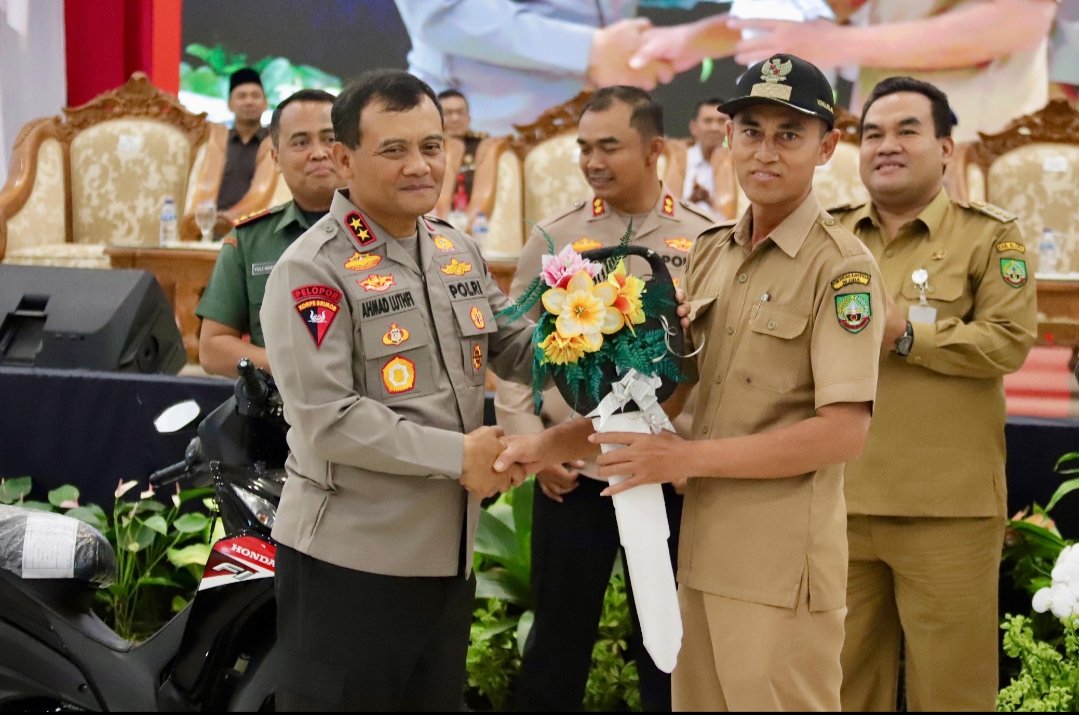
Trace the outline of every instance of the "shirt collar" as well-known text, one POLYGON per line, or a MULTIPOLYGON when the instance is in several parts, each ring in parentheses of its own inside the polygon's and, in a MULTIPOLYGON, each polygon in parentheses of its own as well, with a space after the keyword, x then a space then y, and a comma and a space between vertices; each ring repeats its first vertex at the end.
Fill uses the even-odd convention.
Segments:
MULTIPOLYGON (((253 136, 251 141, 247 145, 252 143, 261 144, 262 140, 268 135, 268 129, 265 127, 261 127, 253 136)), ((239 135, 235 128, 230 128, 228 137, 229 141, 236 141, 242 143, 239 135)))
POLYGON ((309 229, 311 225, 304 214, 299 208, 294 201, 289 201, 287 204, 274 228, 275 233, 280 232, 293 223, 298 223, 304 230, 309 229))
MULTIPOLYGON (((918 222, 927 232, 927 240, 932 240, 939 229, 950 203, 950 199, 943 187, 934 198, 922 211, 916 218, 906 224, 900 229, 900 234, 908 226, 918 222)), ((868 202, 855 212, 854 226, 856 227, 867 221, 880 231, 881 225, 879 214, 873 202, 868 202)))
MULTIPOLYGON (((772 231, 767 238, 772 241, 785 253, 793 259, 803 244, 821 211, 821 206, 814 192, 810 191, 805 200, 772 231)), ((736 243, 743 247, 750 247, 752 235, 752 207, 749 207, 736 225, 733 236, 736 243)))

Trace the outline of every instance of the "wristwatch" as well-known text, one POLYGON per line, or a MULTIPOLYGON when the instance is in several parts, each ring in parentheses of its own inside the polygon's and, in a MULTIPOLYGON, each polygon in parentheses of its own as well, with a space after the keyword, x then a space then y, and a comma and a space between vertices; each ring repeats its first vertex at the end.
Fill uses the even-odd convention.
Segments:
POLYGON ((895 349, 897 354, 904 357, 908 356, 912 350, 914 338, 913 329, 910 321, 906 321, 906 332, 895 341, 895 349))

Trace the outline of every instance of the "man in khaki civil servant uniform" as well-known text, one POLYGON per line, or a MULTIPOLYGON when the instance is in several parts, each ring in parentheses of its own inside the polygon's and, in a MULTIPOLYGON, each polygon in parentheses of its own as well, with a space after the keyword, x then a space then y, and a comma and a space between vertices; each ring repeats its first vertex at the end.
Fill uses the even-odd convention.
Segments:
POLYGON ((859 236, 880 264, 891 302, 884 339, 875 413, 864 455, 847 465, 846 488, 850 557, 842 700, 843 710, 894 710, 901 645, 905 643, 907 708, 914 711, 994 710, 998 685, 998 577, 1006 512, 1004 375, 1021 367, 1036 337, 1036 294, 1029 253, 1014 217, 992 206, 951 201, 942 187, 942 170, 953 154, 948 98, 936 87, 910 78, 891 78, 876 86, 862 118, 861 175, 872 203, 835 211, 836 219, 859 236))
MULTIPOLYGON (((596 434, 591 442, 629 445, 598 457, 599 476, 631 475, 603 493, 614 494, 638 485, 689 478, 682 521, 678 581, 684 636, 673 679, 673 707, 678 710, 838 710, 847 560, 842 464, 862 452, 875 394, 885 295, 879 270, 866 247, 822 210, 811 188, 815 167, 828 162, 837 143, 830 84, 817 68, 793 56, 779 55, 750 68, 739 83, 735 99, 719 107, 729 117, 728 139, 738 179, 752 205, 739 222, 707 231, 695 242, 683 284, 692 308, 687 349, 700 351, 683 369, 697 379, 699 392, 690 442, 673 435, 596 434)), ((571 457, 588 425, 576 421, 544 432, 539 438, 512 437, 494 468, 511 459, 523 463, 571 457)), ((682 384, 670 400, 672 412, 690 390, 682 384)))
MULTIPOLYGON (((594 460, 577 471, 570 465, 554 465, 537 473, 538 488, 533 507, 532 565, 535 617, 517 682, 516 705, 519 710, 577 710, 582 704, 606 588, 621 545, 612 502, 599 496, 607 481, 598 479, 594 460)), ((578 128, 581 171, 594 189, 593 199, 575 203, 538 224, 553 238, 556 254, 568 245, 580 252, 618 244, 632 221, 631 243, 659 253, 675 279, 682 274, 694 238, 714 223, 706 214, 673 197, 659 180, 656 166, 664 148, 662 107, 641 89, 618 86, 597 91, 583 108, 578 128)), ((554 387, 544 393, 541 415, 536 415, 531 390, 523 385, 501 382, 494 401, 499 424, 509 434, 532 434, 570 419, 575 413, 554 387)), ((670 710, 670 676, 657 669, 644 649, 637 630, 631 646, 637 661, 643 707, 647 710, 670 710)), ((522 252, 510 295, 517 298, 541 270, 541 257, 549 252, 547 239, 535 228, 522 252)), ((682 499, 670 484, 663 486, 671 532, 672 558, 676 553, 682 499)), ((679 433, 688 438, 693 412, 687 408, 675 423, 679 433)), ((636 276, 646 273, 648 263, 636 257, 627 266, 636 276)), ((535 307, 530 317, 537 318, 541 307, 535 307)))
POLYGON ((495 474, 490 467, 503 448, 499 428, 481 427, 487 366, 503 377, 531 382, 532 322, 494 317, 507 304, 471 238, 423 214, 435 206, 445 170, 441 113, 431 87, 401 70, 366 73, 342 93, 333 105, 334 159, 348 188, 335 194, 329 213, 286 250, 270 276, 261 312, 269 358, 289 422, 287 476, 274 526, 280 679, 276 693, 281 710, 459 710, 475 587, 470 565, 480 499, 520 482, 523 473, 495 474))

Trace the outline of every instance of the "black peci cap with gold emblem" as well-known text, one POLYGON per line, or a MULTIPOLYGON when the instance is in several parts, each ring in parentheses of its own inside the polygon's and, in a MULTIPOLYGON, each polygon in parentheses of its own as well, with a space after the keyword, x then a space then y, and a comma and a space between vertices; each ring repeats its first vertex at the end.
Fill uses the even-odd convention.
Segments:
POLYGON ((752 65, 739 80, 735 98, 719 106, 719 111, 733 118, 735 114, 749 106, 760 104, 777 104, 822 119, 830 128, 834 126, 833 89, 824 74, 815 66, 793 55, 778 54, 766 61, 752 65))

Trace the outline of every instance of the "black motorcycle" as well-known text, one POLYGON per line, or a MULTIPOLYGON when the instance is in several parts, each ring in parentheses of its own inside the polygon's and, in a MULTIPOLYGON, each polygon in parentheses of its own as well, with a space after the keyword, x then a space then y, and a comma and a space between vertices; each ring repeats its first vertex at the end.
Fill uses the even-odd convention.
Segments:
MULTIPOLYGON (((151 485, 162 486, 183 480, 191 487, 212 486, 226 536, 214 545, 194 600, 144 643, 131 643, 114 634, 91 610, 96 590, 115 578, 116 555, 102 534, 74 518, 0 506, 0 710, 258 711, 274 709, 276 614, 273 586, 275 547, 270 535, 285 476, 283 466, 287 451, 281 401, 271 377, 244 359, 233 396, 203 419, 181 462, 150 475, 151 485), (41 578, 41 566, 66 568, 62 578, 41 578)), ((198 416, 198 404, 187 402, 169 408, 154 421, 159 432, 174 432, 190 425, 198 416)))

